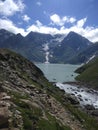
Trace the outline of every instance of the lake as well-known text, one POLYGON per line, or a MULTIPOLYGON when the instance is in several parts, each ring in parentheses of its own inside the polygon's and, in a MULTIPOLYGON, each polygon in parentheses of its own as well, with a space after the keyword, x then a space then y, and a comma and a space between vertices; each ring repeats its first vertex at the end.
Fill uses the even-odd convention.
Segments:
POLYGON ((47 79, 51 82, 61 82, 61 83, 69 81, 73 81, 76 79, 74 79, 77 75, 77 74, 73 72, 81 65, 77 65, 63 64, 49 64, 51 63, 47 64, 43 63, 39 63, 35 65, 37 65, 37 67, 38 67, 42 70, 47 79))
POLYGON ((49 64, 49 63, 47 64, 43 63, 39 64, 40 63, 36 64, 38 68, 39 67, 42 70, 47 79, 51 82, 56 82, 56 86, 60 88, 61 89, 62 89, 67 93, 74 94, 77 98, 82 106, 88 105, 86 104, 92 105, 96 108, 98 109, 98 91, 92 90, 91 88, 91 90, 84 87, 83 88, 73 85, 67 84, 63 84, 63 82, 74 81, 76 80, 74 79, 77 75, 77 74, 73 72, 79 67, 80 67, 80 65, 76 65, 64 64, 49 64))

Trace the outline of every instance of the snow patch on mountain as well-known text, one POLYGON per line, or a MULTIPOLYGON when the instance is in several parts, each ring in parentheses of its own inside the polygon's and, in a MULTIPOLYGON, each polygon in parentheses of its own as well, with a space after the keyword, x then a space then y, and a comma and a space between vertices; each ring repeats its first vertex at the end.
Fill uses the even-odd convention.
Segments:
POLYGON ((78 47, 77 50, 78 52, 80 49, 80 47, 78 47))
POLYGON ((96 57, 96 55, 93 55, 93 57, 92 55, 86 63, 90 62, 92 59, 96 57))
POLYGON ((66 36, 65 35, 61 35, 59 36, 54 39, 52 39, 56 42, 62 42, 66 36))
POLYGON ((44 44, 43 45, 43 49, 45 52, 45 59, 46 59, 45 63, 49 63, 49 53, 50 55, 48 43, 44 44))

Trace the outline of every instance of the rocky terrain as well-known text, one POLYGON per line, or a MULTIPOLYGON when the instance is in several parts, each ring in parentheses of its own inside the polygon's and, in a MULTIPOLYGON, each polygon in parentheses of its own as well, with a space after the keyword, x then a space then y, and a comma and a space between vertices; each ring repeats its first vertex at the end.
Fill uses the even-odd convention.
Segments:
POLYGON ((85 112, 84 112, 80 109, 78 100, 72 97, 67 95, 64 91, 54 86, 50 83, 48 81, 44 76, 42 72, 32 63, 23 57, 15 53, 5 49, 0 49, 0 130, 53 130, 97 130, 98 126, 98 123, 96 119, 85 112))

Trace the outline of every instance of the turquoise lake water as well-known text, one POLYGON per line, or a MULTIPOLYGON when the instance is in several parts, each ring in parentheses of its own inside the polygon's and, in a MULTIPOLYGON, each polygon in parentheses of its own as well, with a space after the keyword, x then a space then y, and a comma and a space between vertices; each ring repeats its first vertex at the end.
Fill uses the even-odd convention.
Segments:
POLYGON ((69 81, 74 81, 74 79, 77 75, 77 74, 73 72, 81 65, 77 65, 63 64, 52 64, 38 63, 40 64, 36 64, 43 72, 47 79, 52 82, 61 82, 61 83, 69 81))
POLYGON ((83 88, 68 84, 63 84, 63 82, 74 81, 76 80, 74 79, 77 75, 77 74, 73 72, 79 67, 80 67, 80 65, 76 65, 64 64, 36 64, 43 72, 47 79, 52 82, 57 82, 56 85, 58 87, 68 93, 73 94, 76 96, 82 106, 87 105, 87 104, 92 105, 96 108, 98 109, 98 92, 94 90, 92 91, 93 90, 89 91, 91 90, 88 91, 88 89, 83 87, 83 88), (81 98, 80 100, 79 96, 80 94, 81 98))

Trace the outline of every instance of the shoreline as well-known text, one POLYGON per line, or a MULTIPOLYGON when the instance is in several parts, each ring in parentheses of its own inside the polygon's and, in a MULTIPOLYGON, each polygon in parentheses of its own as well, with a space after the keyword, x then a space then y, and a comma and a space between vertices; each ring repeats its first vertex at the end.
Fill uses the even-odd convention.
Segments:
POLYGON ((91 84, 78 81, 67 81, 69 82, 64 82, 61 84, 66 84, 78 86, 80 88, 86 88, 91 90, 98 91, 98 88, 94 88, 96 87, 92 85, 91 84))
POLYGON ((81 88, 80 83, 76 82, 67 82, 63 83, 56 83, 56 86, 65 91, 65 93, 67 93, 71 95, 73 95, 79 100, 80 104, 82 104, 84 106, 88 105, 93 106, 94 106, 94 108, 98 109, 98 91, 95 90, 91 88, 88 88, 84 86, 82 86, 81 88))

